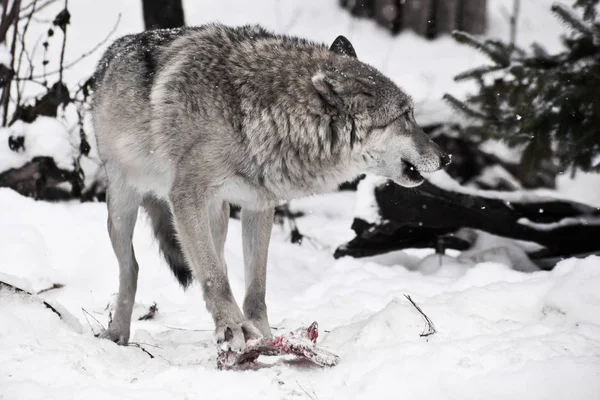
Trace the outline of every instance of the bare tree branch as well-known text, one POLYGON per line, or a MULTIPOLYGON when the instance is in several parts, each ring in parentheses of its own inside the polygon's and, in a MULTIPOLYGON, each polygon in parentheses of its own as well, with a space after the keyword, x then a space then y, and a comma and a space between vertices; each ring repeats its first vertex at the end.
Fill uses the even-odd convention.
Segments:
MULTIPOLYGON (((19 19, 29 18, 28 17, 27 12, 31 7, 35 8, 35 4, 37 0, 32 1, 32 2, 21 8, 20 13, 19 19)), ((42 3, 37 7, 37 11, 41 11, 42 10, 48 6, 58 1, 59 0, 46 0, 46 1, 42 3)))
MULTIPOLYGON (((38 0, 33 0, 31 8, 31 12, 28 14, 27 18, 22 34, 20 34, 21 47, 17 65, 16 74, 19 75, 21 70, 22 60, 23 56, 26 51, 25 38, 34 13, 36 12, 36 6, 38 0)), ((21 100, 23 85, 19 85, 17 81, 17 98, 16 102, 18 106, 21 100)), ((27 58, 29 62, 30 70, 31 71, 33 70, 33 65, 30 58, 27 53, 27 58)), ((30 75, 33 73, 30 71, 30 75)))
POLYGON ((5 14, 8 6, 8 0, 4 0, 3 7, 4 7, 3 12, 3 17, 0 23, 0 43, 4 43, 6 39, 6 35, 9 29, 16 19, 18 23, 18 17, 21 0, 16 0, 14 1, 10 11, 8 14, 5 14))
MULTIPOLYGON (((67 24, 65 24, 63 28, 63 39, 60 58, 59 69, 59 82, 63 82, 64 59, 65 50, 66 46, 67 34, 67 24)), ((68 10, 68 0, 65 0, 64 10, 68 10)))
MULTIPOLYGON (((121 14, 119 13, 117 20, 115 24, 111 30, 103 40, 98 43, 91 49, 87 52, 81 55, 76 59, 68 63, 64 64, 62 70, 66 70, 72 67, 95 52, 97 50, 110 39, 111 36, 113 35, 117 28, 121 18, 121 14)), ((52 75, 60 73, 62 71, 58 69, 41 75, 36 75, 29 77, 16 77, 15 80, 20 80, 43 79, 48 75, 52 75)))
MULTIPOLYGON (((15 64, 16 45, 18 38, 18 23, 19 21, 17 17, 19 8, 20 8, 21 0, 14 0, 13 6, 10 13, 7 17, 7 21, 10 18, 13 24, 13 40, 11 46, 11 62, 10 69, 14 71, 15 64)), ((8 111, 10 100, 10 93, 12 85, 10 81, 5 87, 2 93, 1 101, 3 105, 3 109, 2 126, 6 126, 8 118, 8 111)), ((7 27, 5 31, 2 31, 2 26, 0 26, 0 42, 2 42, 2 34, 6 35, 7 27)), ((3 23, 6 21, 2 21, 3 23)))

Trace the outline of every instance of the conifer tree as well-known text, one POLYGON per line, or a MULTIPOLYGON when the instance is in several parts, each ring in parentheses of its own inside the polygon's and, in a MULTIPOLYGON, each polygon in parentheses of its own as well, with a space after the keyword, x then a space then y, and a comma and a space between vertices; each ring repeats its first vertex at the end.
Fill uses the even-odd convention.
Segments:
POLYGON ((447 101, 474 122, 483 137, 500 139, 512 146, 524 146, 521 165, 525 171, 534 171, 545 161, 554 161, 563 169, 573 168, 588 171, 600 172, 600 24, 597 13, 599 0, 576 0, 572 8, 555 2, 550 9, 563 22, 569 32, 561 37, 566 49, 558 54, 550 54, 539 44, 534 43, 528 51, 499 40, 481 40, 463 32, 455 31, 452 36, 459 42, 472 47, 488 56, 492 63, 462 73, 455 77, 456 81, 475 80, 479 90, 462 101, 448 94, 444 96, 447 101))

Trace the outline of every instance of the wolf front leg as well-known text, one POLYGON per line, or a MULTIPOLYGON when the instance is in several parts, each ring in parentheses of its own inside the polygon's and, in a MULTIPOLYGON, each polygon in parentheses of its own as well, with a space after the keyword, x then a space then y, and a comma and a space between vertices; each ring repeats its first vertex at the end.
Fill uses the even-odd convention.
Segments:
POLYGON ((274 209, 261 210, 261 211, 250 210, 242 208, 241 216, 242 228, 242 235, 245 271, 246 292, 243 307, 244 313, 247 319, 251 321, 261 332, 267 338, 272 336, 268 319, 265 299, 266 293, 266 272, 268 249, 272 229, 274 213, 274 209))
POLYGON ((210 206, 210 201, 215 198, 210 191, 185 181, 185 184, 177 185, 171 196, 171 202, 175 225, 183 251, 197 279, 201 284, 207 308, 212 315, 216 327, 215 336, 218 343, 227 342, 230 349, 239 352, 244 351, 246 340, 261 337, 260 332, 248 321, 244 317, 234 299, 226 273, 213 243, 213 237, 210 228, 211 217, 209 213, 214 212, 214 208, 210 206))

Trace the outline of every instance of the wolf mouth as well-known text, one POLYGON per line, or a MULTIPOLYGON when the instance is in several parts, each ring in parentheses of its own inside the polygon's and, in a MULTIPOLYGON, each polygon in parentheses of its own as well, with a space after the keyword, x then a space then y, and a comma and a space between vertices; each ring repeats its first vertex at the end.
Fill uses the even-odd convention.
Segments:
POLYGON ((420 182, 424 180, 424 178, 415 166, 411 163, 404 160, 402 160, 403 170, 403 174, 407 177, 412 181, 416 182, 420 182))

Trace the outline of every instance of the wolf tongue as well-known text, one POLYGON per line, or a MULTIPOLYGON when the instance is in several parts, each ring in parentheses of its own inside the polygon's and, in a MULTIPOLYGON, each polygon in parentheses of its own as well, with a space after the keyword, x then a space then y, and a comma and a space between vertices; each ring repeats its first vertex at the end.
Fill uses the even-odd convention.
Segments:
POLYGON ((271 339, 267 339, 251 340, 247 342, 245 351, 241 353, 237 353, 230 350, 218 349, 217 365, 218 369, 228 369, 236 366, 255 361, 260 355, 273 356, 292 354, 307 359, 320 366, 334 366, 340 361, 338 356, 316 345, 316 341, 318 337, 318 324, 314 322, 307 328, 300 328, 296 330, 271 339))

